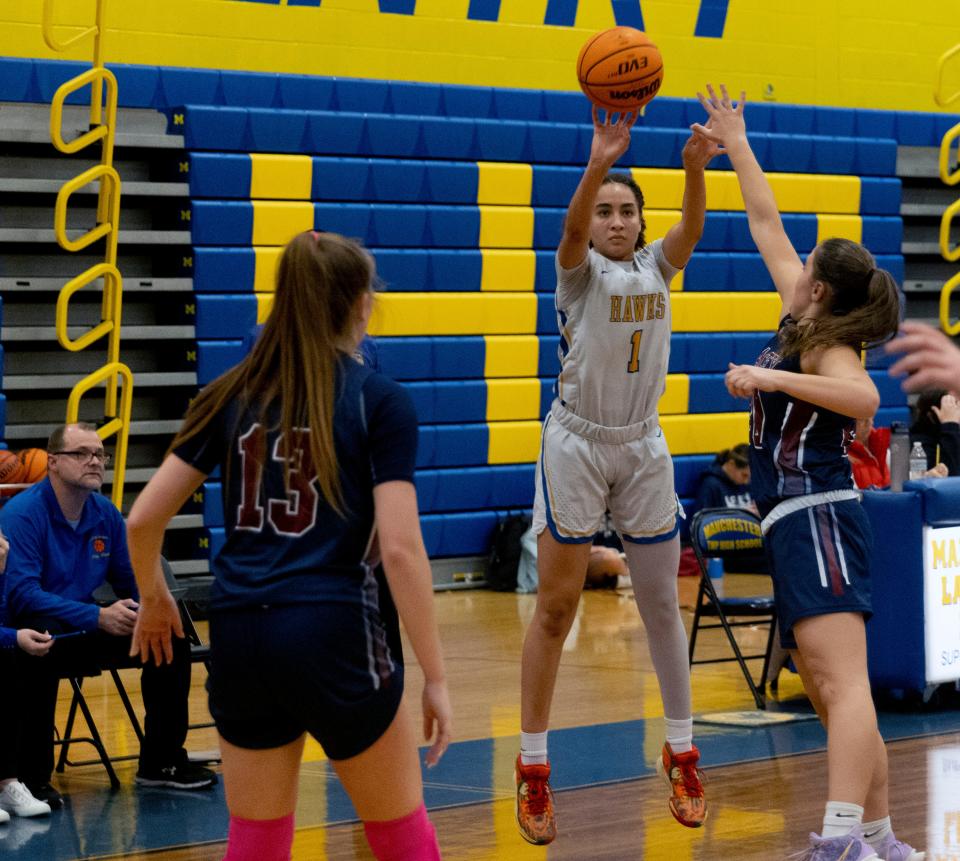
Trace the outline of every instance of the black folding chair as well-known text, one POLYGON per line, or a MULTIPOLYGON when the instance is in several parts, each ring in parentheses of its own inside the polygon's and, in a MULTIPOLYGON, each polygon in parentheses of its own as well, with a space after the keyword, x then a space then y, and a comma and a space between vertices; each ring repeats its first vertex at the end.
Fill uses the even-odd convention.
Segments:
POLYGON ((765 690, 776 626, 773 594, 736 597, 719 596, 709 575, 708 564, 711 558, 722 560, 725 571, 769 575, 763 549, 763 542, 759 518, 750 511, 736 508, 708 508, 695 513, 691 526, 691 541, 700 570, 700 581, 689 645, 690 665, 737 661, 759 710, 766 709, 765 690), (723 629, 733 653, 728 657, 694 659, 699 630, 723 629), (765 652, 753 654, 744 654, 733 632, 735 627, 760 626, 769 625, 765 652), (763 668, 759 680, 755 681, 746 661, 763 659, 763 668), (715 617, 717 622, 704 624, 703 617, 715 617))
MULTIPOLYGON (((55 770, 62 774, 66 766, 80 766, 101 763, 107 772, 112 788, 119 789, 120 783, 112 766, 114 762, 134 760, 139 758, 139 753, 112 757, 108 755, 99 732, 82 691, 83 679, 98 676, 107 671, 112 678, 137 739, 138 747, 144 740, 142 725, 123 683, 119 670, 138 666, 136 659, 131 659, 129 665, 113 667, 90 667, 84 670, 82 675, 65 676, 73 689, 73 696, 62 736, 53 742, 61 747, 55 770), (98 759, 75 761, 69 759, 70 746, 79 743, 90 743, 97 751, 98 759), (89 736, 74 736, 74 732, 78 710, 82 715, 88 727, 89 736)), ((177 603, 181 616, 185 636, 190 644, 191 662, 208 664, 209 659, 209 646, 203 643, 183 598, 186 590, 177 580, 168 561, 161 555, 161 565, 166 583, 177 603)), ((188 730, 212 727, 212 722, 189 725, 188 730)), ((116 600, 111 591, 99 596, 108 600, 116 600)))

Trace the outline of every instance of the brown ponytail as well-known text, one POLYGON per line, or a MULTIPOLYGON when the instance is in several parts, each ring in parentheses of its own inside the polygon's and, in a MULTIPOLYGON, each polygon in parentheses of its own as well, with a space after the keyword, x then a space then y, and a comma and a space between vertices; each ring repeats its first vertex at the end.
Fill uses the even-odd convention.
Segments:
POLYGON ((816 249, 811 277, 824 283, 830 291, 829 312, 821 317, 792 322, 785 326, 780 339, 781 352, 786 357, 832 346, 847 345, 858 351, 876 346, 890 340, 897 332, 901 313, 900 292, 893 276, 885 270, 876 268, 876 260, 862 244, 846 239, 834 238, 823 241, 816 249))
MULTIPOLYGON (((336 511, 342 514, 342 497, 335 454, 333 430, 335 367, 354 320, 353 313, 360 296, 372 287, 374 268, 371 256, 355 242, 333 233, 310 232, 299 233, 285 248, 279 262, 274 304, 263 330, 245 359, 204 388, 192 402, 170 450, 195 436, 236 397, 245 406, 256 406, 260 421, 264 421, 269 407, 280 399, 280 432, 290 441, 303 428, 310 428, 309 454, 322 497, 336 511)), ((284 476, 289 488, 289 461, 284 476)), ((258 457, 265 463, 267 454, 264 450, 258 457)))

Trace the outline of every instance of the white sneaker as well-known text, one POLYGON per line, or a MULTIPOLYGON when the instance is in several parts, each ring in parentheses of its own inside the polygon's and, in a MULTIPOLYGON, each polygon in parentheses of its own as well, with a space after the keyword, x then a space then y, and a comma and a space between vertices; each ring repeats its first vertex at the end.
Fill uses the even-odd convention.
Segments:
POLYGON ((51 814, 51 809, 48 804, 35 798, 26 785, 15 779, 6 785, 0 792, 0 809, 9 819, 9 812, 19 817, 33 817, 51 814))

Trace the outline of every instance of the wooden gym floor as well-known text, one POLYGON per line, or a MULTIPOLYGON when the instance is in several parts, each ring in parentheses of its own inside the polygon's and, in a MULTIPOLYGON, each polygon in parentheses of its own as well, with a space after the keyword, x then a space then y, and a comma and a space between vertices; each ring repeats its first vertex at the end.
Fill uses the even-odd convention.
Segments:
MULTIPOLYGON (((513 817, 512 772, 519 731, 519 653, 536 597, 473 591, 439 593, 436 598, 456 718, 456 742, 438 767, 425 774, 425 795, 446 861, 507 861, 529 859, 647 859, 653 861, 782 859, 805 845, 808 831, 819 829, 825 790, 825 736, 816 721, 802 720, 762 729, 697 723, 694 730, 707 772, 711 813, 705 828, 690 831, 674 822, 666 806, 666 787, 651 768, 662 741, 662 712, 642 625, 628 590, 586 592, 563 656, 551 723, 551 748, 560 830, 558 841, 548 849, 529 846, 518 837, 513 817)), ((70 767, 54 781, 69 797, 67 806, 48 819, 16 820, 0 827, 0 853, 4 858, 55 861, 83 858, 121 858, 157 861, 213 861, 222 857, 227 820, 222 787, 199 793, 133 789, 134 762, 117 764, 123 788, 112 794, 100 765, 70 767)), ((898 835, 927 852, 928 861, 960 861, 960 712, 954 708, 901 707, 881 712, 881 728, 890 744, 892 810, 898 835)), ((318 747, 311 743, 304 754, 294 861, 372 859, 351 808, 318 747)), ((695 715, 752 709, 752 700, 735 664, 698 666, 693 673, 695 715)), ((136 742, 108 676, 86 681, 85 692, 112 755, 136 753, 136 742)), ((783 671, 775 709, 808 715, 809 708, 794 674, 783 671)), ((195 721, 207 720, 203 667, 195 667, 190 707, 195 721)), ((213 730, 195 730, 187 739, 192 753, 216 748, 213 730)), ((408 664, 408 704, 417 705, 421 683, 418 667, 408 664)), ((705 652, 723 653, 720 634, 702 634, 705 652)), ((745 628, 741 635, 748 648, 761 648, 763 632, 745 628)), ((728 577, 728 589, 741 592, 754 587, 751 578, 728 577)), ((681 579, 681 604, 692 604, 694 581, 681 579)), ((137 673, 125 671, 125 683, 139 706, 137 673)), ((57 722, 62 727, 68 703, 63 685, 57 722)))

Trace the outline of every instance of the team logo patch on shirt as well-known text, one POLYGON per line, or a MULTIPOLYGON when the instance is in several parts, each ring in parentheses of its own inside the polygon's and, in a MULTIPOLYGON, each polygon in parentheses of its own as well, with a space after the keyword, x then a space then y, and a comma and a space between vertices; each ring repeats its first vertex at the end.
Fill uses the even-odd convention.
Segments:
POLYGON ((94 536, 92 540, 92 559, 108 558, 110 555, 108 547, 108 540, 107 536, 94 536))

